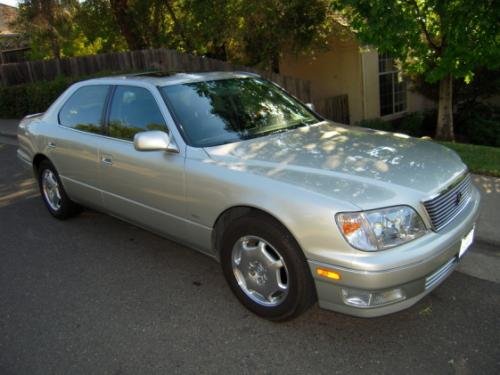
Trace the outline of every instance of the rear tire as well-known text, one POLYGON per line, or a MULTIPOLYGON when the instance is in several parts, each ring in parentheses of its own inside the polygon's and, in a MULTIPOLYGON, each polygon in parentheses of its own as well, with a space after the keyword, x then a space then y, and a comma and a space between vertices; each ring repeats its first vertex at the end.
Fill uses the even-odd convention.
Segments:
POLYGON ((257 315, 266 319, 276 321, 285 321, 298 316, 311 306, 317 299, 313 280, 302 251, 293 237, 283 225, 267 215, 256 213, 248 216, 240 217, 233 221, 225 228, 221 243, 221 264, 224 275, 232 291, 244 306, 257 315))
POLYGON ((81 212, 81 207, 69 198, 64 189, 58 174, 54 166, 47 160, 43 160, 38 167, 38 180, 41 196, 49 212, 58 219, 63 220, 74 216, 81 212))

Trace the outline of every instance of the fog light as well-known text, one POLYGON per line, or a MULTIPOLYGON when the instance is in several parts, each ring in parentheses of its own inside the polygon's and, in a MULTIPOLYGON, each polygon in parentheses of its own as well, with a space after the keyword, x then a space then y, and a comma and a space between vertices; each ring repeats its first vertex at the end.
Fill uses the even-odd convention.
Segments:
POLYGON ((398 288, 386 291, 380 292, 373 292, 361 290, 342 288, 342 295, 344 303, 355 307, 364 308, 379 306, 397 302, 406 299, 405 295, 402 289, 398 288))

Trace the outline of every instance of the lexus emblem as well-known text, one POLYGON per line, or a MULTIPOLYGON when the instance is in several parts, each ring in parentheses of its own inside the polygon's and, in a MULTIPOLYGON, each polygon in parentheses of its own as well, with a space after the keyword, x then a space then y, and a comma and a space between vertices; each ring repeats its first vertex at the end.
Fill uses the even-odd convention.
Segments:
POLYGON ((462 199, 462 192, 458 192, 455 199, 455 204, 457 207, 460 203, 462 199))

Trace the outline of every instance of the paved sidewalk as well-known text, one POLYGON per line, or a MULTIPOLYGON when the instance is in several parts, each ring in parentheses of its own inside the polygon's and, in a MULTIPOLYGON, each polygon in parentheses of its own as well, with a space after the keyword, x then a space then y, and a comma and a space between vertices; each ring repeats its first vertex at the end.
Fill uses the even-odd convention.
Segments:
POLYGON ((20 121, 19 119, 0 119, 0 135, 6 137, 10 137, 17 138, 17 128, 20 121))
POLYGON ((485 242, 494 247, 500 251, 500 178, 478 175, 473 175, 474 183, 480 189, 482 199, 479 218, 476 227, 476 240, 485 242))

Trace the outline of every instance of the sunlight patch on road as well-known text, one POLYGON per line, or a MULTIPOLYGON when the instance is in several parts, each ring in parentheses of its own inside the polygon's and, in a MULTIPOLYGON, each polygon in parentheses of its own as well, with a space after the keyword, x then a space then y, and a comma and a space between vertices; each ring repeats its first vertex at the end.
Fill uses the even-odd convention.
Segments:
POLYGON ((0 186, 0 190, 3 194, 0 194, 0 207, 4 207, 16 202, 20 200, 31 198, 39 195, 36 182, 30 178, 28 179, 22 180, 13 186, 0 186))

